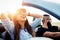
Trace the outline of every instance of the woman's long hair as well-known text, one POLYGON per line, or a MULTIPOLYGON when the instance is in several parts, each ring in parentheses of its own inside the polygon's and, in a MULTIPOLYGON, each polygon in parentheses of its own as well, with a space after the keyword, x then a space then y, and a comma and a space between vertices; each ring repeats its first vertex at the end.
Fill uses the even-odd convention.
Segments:
MULTIPOLYGON (((19 35, 20 37, 19 33, 20 34, 21 25, 19 24, 15 18, 14 16, 13 21, 15 27, 14 28, 14 40, 20 40, 19 35)), ((28 22, 28 20, 26 20, 24 25, 28 32, 28 33, 32 35, 33 38, 35 36, 35 34, 28 22)))

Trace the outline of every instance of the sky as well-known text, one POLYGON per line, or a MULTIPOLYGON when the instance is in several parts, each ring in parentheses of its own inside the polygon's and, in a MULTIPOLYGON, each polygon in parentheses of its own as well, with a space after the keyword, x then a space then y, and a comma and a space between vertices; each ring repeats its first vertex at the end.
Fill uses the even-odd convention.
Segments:
MULTIPOLYGON (((7 13, 11 12, 13 15, 15 13, 17 9, 22 8, 22 0, 0 0, 0 14, 3 12, 7 14, 7 13)), ((46 13, 41 10, 31 7, 25 7, 27 6, 23 7, 26 8, 27 12, 36 13, 40 15, 41 13, 41 15, 46 14, 46 13)), ((55 3, 60 4, 60 1, 58 0, 43 0, 46 1, 55 3)), ((57 20, 57 19, 51 16, 53 22, 54 20, 54 22, 59 20, 57 20)), ((32 17, 28 17, 30 18, 29 21, 32 22, 31 19, 32 21, 32 17)))
POLYGON ((43 0, 45 1, 55 3, 60 4, 60 0, 43 0))

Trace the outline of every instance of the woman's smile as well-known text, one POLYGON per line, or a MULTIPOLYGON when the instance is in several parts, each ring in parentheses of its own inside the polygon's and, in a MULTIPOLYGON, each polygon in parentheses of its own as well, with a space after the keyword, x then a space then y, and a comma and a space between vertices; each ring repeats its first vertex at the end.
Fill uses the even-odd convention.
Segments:
POLYGON ((26 18, 26 16, 21 16, 22 18, 26 18))

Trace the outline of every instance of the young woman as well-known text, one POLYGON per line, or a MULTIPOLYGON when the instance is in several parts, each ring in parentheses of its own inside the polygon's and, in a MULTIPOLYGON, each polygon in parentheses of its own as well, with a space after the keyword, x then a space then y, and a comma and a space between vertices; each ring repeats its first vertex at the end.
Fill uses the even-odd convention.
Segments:
POLYGON ((38 18, 42 18, 42 16, 40 15, 28 13, 28 14, 25 12, 27 11, 23 8, 20 9, 19 8, 13 18, 13 24, 11 24, 10 19, 9 21, 9 17, 8 19, 4 14, 1 15, 1 19, 2 23, 6 30, 6 32, 7 30, 10 35, 12 40, 27 40, 35 36, 35 34, 32 28, 29 24, 27 19, 26 18, 27 15, 30 16, 32 16, 38 18))

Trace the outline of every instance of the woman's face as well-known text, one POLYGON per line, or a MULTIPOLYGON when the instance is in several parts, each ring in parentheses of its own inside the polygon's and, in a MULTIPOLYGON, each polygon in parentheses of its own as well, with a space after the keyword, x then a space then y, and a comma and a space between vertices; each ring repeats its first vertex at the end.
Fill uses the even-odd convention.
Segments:
POLYGON ((26 21, 26 18, 27 14, 25 9, 19 9, 17 12, 16 16, 16 20, 21 21, 26 21))

